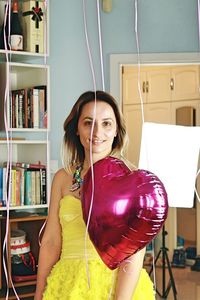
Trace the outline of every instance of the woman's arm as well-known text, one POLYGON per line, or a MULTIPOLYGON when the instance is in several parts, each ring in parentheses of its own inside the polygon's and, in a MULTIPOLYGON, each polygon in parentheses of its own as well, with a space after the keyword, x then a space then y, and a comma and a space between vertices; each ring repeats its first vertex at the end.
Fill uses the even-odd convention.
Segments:
POLYGON ((115 295, 115 300, 131 300, 134 293, 135 287, 136 289, 137 284, 143 264, 144 257, 145 251, 147 249, 144 248, 135 254, 130 257, 129 257, 128 261, 124 261, 119 268, 119 272, 118 272, 116 288, 115 295))
POLYGON ((52 183, 51 194, 50 204, 47 222, 42 240, 40 249, 38 266, 37 281, 36 291, 35 295, 34 300, 41 300, 46 284, 46 280, 51 270, 54 265, 58 260, 60 256, 61 248, 61 231, 59 219, 59 203, 62 196, 61 189, 61 185, 60 185, 62 173, 58 171, 55 176, 52 183))

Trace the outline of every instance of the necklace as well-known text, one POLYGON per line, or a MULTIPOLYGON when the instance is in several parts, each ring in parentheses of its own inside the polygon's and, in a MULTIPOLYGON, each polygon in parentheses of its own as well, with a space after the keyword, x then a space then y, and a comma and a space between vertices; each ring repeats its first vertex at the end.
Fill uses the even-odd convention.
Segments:
POLYGON ((81 177, 81 172, 83 168, 83 165, 79 165, 81 166, 77 166, 74 173, 72 182, 72 186, 70 187, 70 191, 73 191, 71 192, 78 190, 81 186, 83 182, 83 179, 81 177))

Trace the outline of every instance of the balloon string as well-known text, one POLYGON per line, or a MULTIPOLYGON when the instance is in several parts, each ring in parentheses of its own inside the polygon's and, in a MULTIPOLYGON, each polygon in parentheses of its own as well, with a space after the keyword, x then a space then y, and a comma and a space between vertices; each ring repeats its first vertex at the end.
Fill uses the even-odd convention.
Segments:
POLYGON ((93 204, 94 196, 94 172, 93 167, 92 148, 92 143, 94 127, 95 122, 96 110, 96 80, 93 62, 90 46, 88 35, 87 25, 86 10, 85 4, 85 0, 83 0, 83 8, 84 28, 85 38, 87 49, 88 55, 92 77, 93 85, 95 96, 93 115, 93 119, 92 124, 90 136, 90 160, 92 184, 92 188, 91 199, 88 217, 86 227, 84 243, 86 264, 86 270, 89 289, 90 287, 90 278, 88 261, 87 252, 87 244, 88 230, 90 222, 92 208, 93 204))
MULTIPOLYGON (((47 69, 48 71, 47 64, 47 51, 48 47, 47 46, 48 42, 47 31, 47 23, 48 19, 47 14, 48 0, 44 0, 44 39, 43 38, 44 46, 44 64, 46 73, 46 77, 48 80, 48 74, 47 69)), ((50 151, 49 147, 50 147, 48 140, 49 142, 49 127, 48 123, 49 121, 49 117, 48 112, 51 110, 49 109, 51 108, 47 107, 47 128, 46 132, 47 152, 47 161, 50 161, 50 151)), ((38 242, 39 248, 41 245, 41 236, 47 222, 47 218, 42 225, 38 234, 38 242)), ((49 177, 47 181, 48 182, 50 182, 51 181, 49 177)), ((47 97, 49 97, 49 94, 47 90, 47 97)), ((48 176, 49 176, 48 174, 51 173, 47 171, 47 177, 48 176)), ((49 203, 49 198, 47 198, 47 203, 49 203)), ((47 197, 49 197, 49 192, 48 192, 47 193, 47 197)), ((48 104, 49 106, 49 101, 48 100, 48 104)), ((47 192, 48 190, 48 188, 47 186, 47 192)))
MULTIPOLYGON (((138 89, 140 101, 141 109, 142 124, 142 128, 144 128, 144 121, 145 123, 144 114, 144 106, 142 94, 141 89, 141 68, 140 51, 139 41, 138 30, 138 2, 139 1, 135 0, 135 36, 136 40, 137 56, 138 75, 138 82, 137 80, 138 85, 138 89)), ((149 167, 149 163, 147 147, 146 142, 147 144, 147 138, 143 129, 142 131, 143 137, 145 144, 145 152, 147 164, 149 167)))
POLYGON ((99 45, 100 56, 101 70, 102 86, 102 90, 105 91, 105 87, 104 72, 103 55, 102 46, 101 31, 101 27, 100 10, 100 5, 99 0, 97 0, 97 15, 98 25, 98 29, 99 45))
MULTIPOLYGON (((10 39, 10 23, 11 1, 9 0, 6 2, 6 6, 4 18, 4 24, 3 31, 4 41, 6 60, 6 84, 4 98, 4 123, 6 136, 7 152, 6 178, 5 180, 6 186, 9 190, 6 189, 5 195, 6 207, 6 226, 5 235, 3 243, 3 265, 6 281, 7 286, 6 295, 6 300, 9 298, 9 279, 12 287, 17 300, 19 298, 14 286, 11 275, 8 271, 7 268, 8 257, 9 253, 8 248, 9 221, 9 220, 11 193, 12 159, 12 140, 10 144, 10 139, 12 139, 12 132, 13 131, 9 132, 9 127, 11 128, 11 118, 7 121, 7 103, 8 99, 11 99, 10 90, 10 80, 9 82, 10 74, 10 66, 9 62, 11 61, 11 51, 9 56, 8 53, 8 44, 11 50, 10 39), (8 37, 6 37, 6 30, 7 17, 8 19, 8 37), (4 258, 4 252, 6 258, 4 258), (8 121, 10 125, 8 126, 8 121)), ((12 110, 11 113, 12 115, 12 110)))
MULTIPOLYGON (((135 0, 135 36, 136 40, 137 56, 138 75, 138 89, 140 100, 141 108, 142 122, 143 128, 144 126, 144 121, 145 123, 144 114, 144 106, 142 94, 141 89, 141 68, 140 49, 139 43, 138 28, 138 2, 139 1, 135 0)), ((153 280, 155 291, 156 289, 156 280, 155 261, 155 245, 154 240, 152 240, 153 256, 153 280)), ((147 160, 147 164, 149 167, 149 163, 147 147, 146 143, 147 139, 147 138, 144 130, 143 129, 143 134, 145 134, 145 136, 143 136, 145 143, 145 153, 147 160)))
POLYGON ((141 89, 141 69, 140 52, 139 42, 138 31, 138 4, 137 0, 135 0, 135 36, 136 40, 137 56, 138 75, 138 82, 137 80, 138 89, 140 100, 141 106, 142 122, 144 125, 144 110, 143 99, 141 89))

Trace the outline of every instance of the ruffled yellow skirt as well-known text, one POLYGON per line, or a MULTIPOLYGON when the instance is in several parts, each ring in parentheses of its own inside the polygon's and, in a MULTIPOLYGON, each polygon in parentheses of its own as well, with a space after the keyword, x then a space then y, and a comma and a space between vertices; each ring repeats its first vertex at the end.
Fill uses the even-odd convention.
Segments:
MULTIPOLYGON (((112 292, 112 295, 110 299, 114 299, 114 272, 110 270, 99 260, 92 260, 88 262, 90 283, 90 289, 88 286, 88 277, 86 273, 86 264, 85 260, 73 259, 60 259, 57 263, 52 270, 47 280, 47 284, 46 289, 43 296, 43 300, 108 300, 111 292, 112 292), (113 286, 113 292, 111 290, 113 286)), ((153 285, 146 271, 142 269, 139 281, 132 300, 155 300, 153 285)))

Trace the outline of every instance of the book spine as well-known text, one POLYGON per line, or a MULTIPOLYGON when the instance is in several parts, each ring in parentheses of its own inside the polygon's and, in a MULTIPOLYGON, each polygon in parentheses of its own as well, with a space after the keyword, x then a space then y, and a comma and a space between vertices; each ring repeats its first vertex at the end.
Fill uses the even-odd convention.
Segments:
POLYGON ((28 121, 27 119, 28 124, 28 128, 32 128, 32 99, 31 95, 32 93, 30 87, 27 91, 27 117, 28 121))
POLYGON ((25 173, 25 200, 24 198, 25 205, 31 205, 32 203, 31 195, 32 195, 31 179, 31 171, 26 170, 25 173))
POLYGON ((35 171, 31 171, 31 205, 35 205, 36 203, 36 188, 35 190, 36 182, 35 171))
POLYGON ((20 190, 21 178, 21 174, 20 170, 16 170, 16 206, 20 206, 20 190))
POLYGON ((18 98, 19 102, 18 109, 18 126, 19 128, 23 128, 23 94, 19 92, 18 98))
POLYGON ((35 128, 39 128, 39 90, 37 89, 33 89, 33 127, 35 128))
POLYGON ((18 111, 19 102, 19 98, 18 94, 15 94, 15 112, 16 124, 15 128, 18 128, 19 126, 19 118, 18 114, 19 110, 18 111))
POLYGON ((45 204, 47 203, 46 194, 46 169, 41 169, 40 172, 41 188, 41 204, 45 204))
POLYGON ((41 201, 40 196, 41 198, 40 187, 40 171, 35 171, 35 182, 36 198, 36 205, 39 205, 41 201))
POLYGON ((11 182, 12 180, 11 188, 12 186, 11 193, 11 200, 10 205, 12 206, 16 206, 16 170, 13 170, 12 168, 11 173, 11 182))
POLYGON ((3 168, 0 168, 0 207, 3 206, 3 168))
POLYGON ((6 167, 3 167, 3 199, 2 203, 3 201, 3 206, 6 206, 6 200, 7 190, 6 175, 7 170, 6 167))
POLYGON ((20 178, 20 205, 22 206, 26 203, 24 203, 25 187, 25 178, 24 173, 25 171, 22 167, 20 170, 21 175, 20 178))

